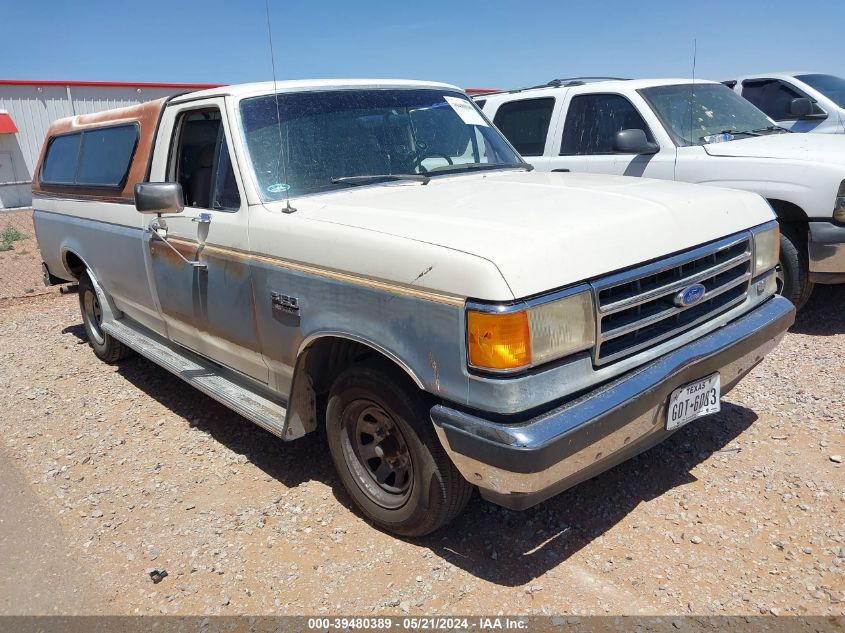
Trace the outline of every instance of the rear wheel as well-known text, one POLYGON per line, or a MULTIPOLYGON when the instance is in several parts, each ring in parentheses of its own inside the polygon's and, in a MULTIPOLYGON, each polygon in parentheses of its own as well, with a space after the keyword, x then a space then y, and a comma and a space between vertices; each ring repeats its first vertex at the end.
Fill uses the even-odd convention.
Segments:
POLYGON ((780 259, 777 269, 777 276, 778 292, 783 296, 788 299, 799 309, 807 302, 813 290, 814 284, 810 281, 807 251, 805 244, 806 240, 802 231, 791 226, 782 224, 780 238, 780 259))
POLYGON ((420 536, 430 533, 454 519, 464 508, 472 492, 472 486, 464 480, 444 452, 434 431, 423 398, 386 364, 353 366, 339 376, 331 389, 326 416, 327 438, 333 461, 344 486, 360 510, 380 528, 405 536, 420 536))
POLYGON ((83 323, 90 344, 96 355, 102 360, 112 363, 122 359, 130 355, 132 350, 124 345, 102 330, 103 309, 101 303, 104 299, 99 296, 87 272, 83 272, 79 279, 79 300, 83 323))

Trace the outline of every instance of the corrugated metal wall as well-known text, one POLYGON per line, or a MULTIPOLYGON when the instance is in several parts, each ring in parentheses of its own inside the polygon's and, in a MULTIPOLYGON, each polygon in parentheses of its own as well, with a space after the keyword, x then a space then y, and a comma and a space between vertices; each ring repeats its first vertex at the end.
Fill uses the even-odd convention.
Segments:
POLYGON ((77 114, 84 114, 131 105, 165 96, 186 92, 186 88, 140 88, 120 86, 66 86, 0 85, 0 110, 8 111, 19 130, 18 134, 0 134, 0 209, 30 206, 31 202, 30 184, 37 159, 49 125, 56 119, 77 114))

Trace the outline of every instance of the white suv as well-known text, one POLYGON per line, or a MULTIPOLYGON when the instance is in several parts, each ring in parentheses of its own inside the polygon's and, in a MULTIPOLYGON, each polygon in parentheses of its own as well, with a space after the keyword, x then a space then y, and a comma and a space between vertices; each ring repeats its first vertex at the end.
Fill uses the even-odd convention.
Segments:
MULTIPOLYGON (((476 101, 521 154, 539 170, 555 172, 587 172, 657 178, 721 186, 755 192, 766 198, 776 213, 782 228, 779 280, 781 293, 799 307, 808 299, 814 283, 845 283, 845 144, 840 137, 790 133, 723 84, 682 79, 623 80, 580 78, 554 81, 545 86, 479 96, 476 101)), ((713 208, 713 222, 726 210, 713 208)))
POLYGON ((817 73, 769 73, 738 78, 722 82, 752 103, 783 127, 796 132, 805 132, 838 134, 845 133, 845 79, 833 75, 817 73))

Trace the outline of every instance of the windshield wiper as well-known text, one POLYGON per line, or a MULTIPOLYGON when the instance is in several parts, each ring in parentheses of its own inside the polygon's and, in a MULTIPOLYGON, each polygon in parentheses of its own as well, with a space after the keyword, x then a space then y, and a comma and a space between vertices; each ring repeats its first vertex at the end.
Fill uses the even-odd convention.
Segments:
POLYGON ((406 180, 419 182, 424 185, 428 183, 430 179, 428 176, 417 174, 381 174, 379 175, 365 175, 338 177, 332 177, 329 181, 333 184, 362 185, 380 182, 406 180))
POLYGON ((771 125, 766 127, 753 130, 754 133, 763 134, 767 132, 774 133, 788 133, 792 132, 792 131, 777 125, 771 125))
POLYGON ((487 163, 462 163, 464 164, 446 165, 435 167, 428 169, 428 173, 439 174, 448 173, 458 171, 471 171, 491 169, 520 168, 530 171, 534 169, 533 165, 526 163, 503 163, 499 164, 487 163))

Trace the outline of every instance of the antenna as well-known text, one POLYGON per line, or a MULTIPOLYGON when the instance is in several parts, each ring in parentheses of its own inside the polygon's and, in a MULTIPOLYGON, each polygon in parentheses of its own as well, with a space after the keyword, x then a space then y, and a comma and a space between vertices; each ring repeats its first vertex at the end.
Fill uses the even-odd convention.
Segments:
POLYGON ((287 182, 287 163, 288 155, 286 151, 282 161, 283 145, 284 145, 283 138, 276 75, 275 62, 270 15, 269 0, 265 0, 266 16, 271 62, 274 95, 277 119, 277 126, 279 138, 279 151, 277 157, 276 172, 278 173, 281 164, 283 176, 285 183, 285 197, 286 207, 284 212, 290 214, 297 210, 290 205, 289 194, 289 185, 287 182))
POLYGON ((689 109, 690 127, 689 129, 690 141, 692 140, 693 128, 693 106, 694 92, 697 51, 697 39, 694 37, 693 61, 692 64, 692 82, 690 85, 689 109))

